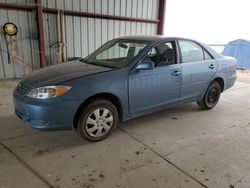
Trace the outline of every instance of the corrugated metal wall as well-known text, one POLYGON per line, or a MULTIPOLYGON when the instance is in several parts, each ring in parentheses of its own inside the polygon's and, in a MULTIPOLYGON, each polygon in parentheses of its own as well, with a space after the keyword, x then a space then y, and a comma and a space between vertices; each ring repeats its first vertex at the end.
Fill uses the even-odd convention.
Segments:
POLYGON ((35 0, 0 0, 1 3, 6 3, 21 4, 26 4, 24 5, 30 4, 34 4, 35 0))
MULTIPOLYGON (((30 72, 34 69, 39 67, 39 57, 38 48, 36 23, 34 13, 30 12, 0 9, 0 29, 1 27, 0 36, 0 79, 17 78, 23 77, 26 74, 30 72), (2 30, 2 26, 7 22, 12 22, 16 24, 18 28, 18 32, 17 36, 13 37, 5 37, 2 30), (8 58, 8 56, 8 49, 10 54, 8 58)), ((5 1, 1 0, 0 2, 7 2, 13 3, 17 2, 22 3, 29 3, 32 1, 18 0, 20 1, 11 0, 5 1)))
MULTIPOLYGON (((64 19, 65 30, 64 34, 65 44, 65 54, 66 58, 75 57, 85 57, 107 41, 120 36, 135 35, 145 35, 156 34, 157 30, 157 24, 153 23, 145 23, 126 21, 111 20, 90 18, 71 16, 65 16, 64 19)), ((76 0, 72 1, 66 0, 48 0, 43 2, 43 6, 50 8, 96 13, 136 18, 151 19, 158 19, 158 0, 76 0)), ((59 42, 58 34, 57 15, 46 14, 44 15, 45 21, 45 28, 47 41, 46 42, 46 53, 49 64, 53 64, 57 61, 58 45, 53 45, 59 42)))
MULTIPOLYGON (((63 30, 64 46, 64 50, 65 58, 76 57, 85 57, 107 41, 120 36, 137 35, 142 35, 157 34, 157 23, 150 23, 126 21, 101 19, 64 15, 63 18, 63 25, 65 26, 63 30)), ((159 0, 43 0, 43 6, 45 7, 66 10, 95 13, 136 18, 150 19, 157 20, 158 18, 158 8, 159 0)), ((17 24, 20 31, 17 38, 21 39, 17 43, 22 55, 20 57, 24 63, 32 67, 33 69, 39 67, 39 58, 37 53, 38 49, 38 41, 35 35, 37 31, 34 13, 30 12, 13 11, 0 9, 0 26, 6 22, 11 21, 17 24)), ((60 62, 59 44, 61 40, 59 22, 59 16, 55 14, 43 14, 45 35, 46 55, 47 64, 52 64, 60 62)), ((6 62, 7 54, 1 51, 0 68, 0 79, 7 78, 21 77, 28 71, 20 71, 24 68, 15 68, 12 63, 8 65, 6 62)), ((33 4, 33 0, 10 0, 4 1, 0 0, 0 2, 33 4)), ((3 36, 1 33, 0 45, 2 50, 6 49, 3 36)))

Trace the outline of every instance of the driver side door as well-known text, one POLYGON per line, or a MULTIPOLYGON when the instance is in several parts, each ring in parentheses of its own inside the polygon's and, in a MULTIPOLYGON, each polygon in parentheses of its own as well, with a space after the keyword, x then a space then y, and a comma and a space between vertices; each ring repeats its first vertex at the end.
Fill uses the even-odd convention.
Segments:
POLYGON ((129 96, 130 112, 133 118, 135 117, 151 111, 155 111, 170 104, 177 103, 179 99, 181 84, 181 69, 180 65, 177 60, 176 45, 175 41, 171 41, 169 42, 163 42, 157 45, 150 50, 144 58, 142 58, 141 63, 144 61, 152 61, 155 63, 155 67, 150 70, 138 70, 135 68, 130 72, 129 79, 129 96))

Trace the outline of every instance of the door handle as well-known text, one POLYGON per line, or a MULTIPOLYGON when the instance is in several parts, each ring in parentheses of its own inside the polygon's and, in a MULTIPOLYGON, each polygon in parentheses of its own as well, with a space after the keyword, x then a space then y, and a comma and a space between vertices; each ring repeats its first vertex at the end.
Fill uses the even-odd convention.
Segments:
POLYGON ((171 75, 174 76, 178 76, 181 72, 179 70, 175 70, 174 73, 173 71, 171 75))
POLYGON ((212 69, 214 69, 215 68, 213 64, 210 64, 209 68, 212 69))

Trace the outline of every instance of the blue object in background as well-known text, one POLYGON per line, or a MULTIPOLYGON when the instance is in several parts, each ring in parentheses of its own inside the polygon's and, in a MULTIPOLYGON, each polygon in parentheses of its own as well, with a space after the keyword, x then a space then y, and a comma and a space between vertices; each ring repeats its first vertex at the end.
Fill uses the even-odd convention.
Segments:
POLYGON ((230 56, 236 58, 238 62, 238 68, 241 69, 246 69, 250 70, 250 41, 244 40, 243 39, 239 39, 229 42, 228 44, 225 48, 222 54, 226 56, 230 56))

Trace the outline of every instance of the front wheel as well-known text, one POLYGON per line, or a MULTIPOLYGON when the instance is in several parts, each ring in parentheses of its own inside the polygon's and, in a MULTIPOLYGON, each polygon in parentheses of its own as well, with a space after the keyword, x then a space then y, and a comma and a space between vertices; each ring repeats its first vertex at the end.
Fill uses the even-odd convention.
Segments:
POLYGON ((91 103, 82 111, 78 120, 77 128, 78 132, 81 136, 89 141, 95 142, 103 140, 105 138, 111 134, 116 127, 118 123, 119 118, 117 109, 112 103, 107 100, 102 99, 98 99, 96 100, 91 103))
POLYGON ((221 92, 221 88, 220 84, 216 81, 212 81, 214 82, 211 82, 202 100, 197 102, 198 106, 202 109, 207 110, 211 109, 218 103, 220 96, 221 92))

